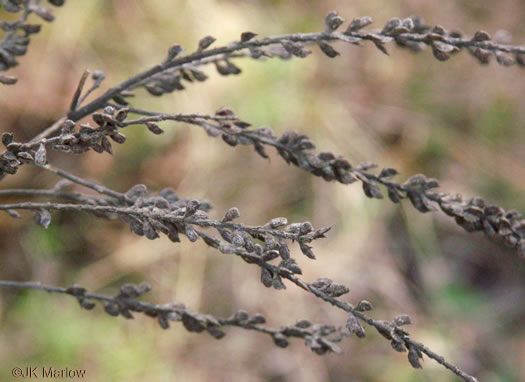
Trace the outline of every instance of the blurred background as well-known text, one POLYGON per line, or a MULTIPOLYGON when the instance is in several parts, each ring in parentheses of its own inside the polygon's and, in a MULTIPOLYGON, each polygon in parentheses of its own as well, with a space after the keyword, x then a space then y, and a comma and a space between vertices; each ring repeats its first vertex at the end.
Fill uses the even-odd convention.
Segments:
MULTIPOLYGON (((127 143, 114 148, 114 156, 92 152, 79 156, 52 153, 49 162, 122 192, 139 182, 155 191, 172 186, 182 196, 210 200, 214 206, 211 216, 220 219, 228 207, 240 208, 242 223, 256 225, 283 215, 291 221, 311 221, 315 227, 335 225, 327 238, 313 244, 318 261, 309 260, 293 247, 308 282, 324 275, 350 287, 349 301, 370 300, 376 308, 371 314, 376 319, 390 319, 404 312, 412 317, 411 336, 483 381, 525 381, 525 264, 513 252, 479 234, 468 234, 442 214, 420 214, 409 205, 366 199, 359 185, 344 186, 326 182, 285 164, 271 149, 271 160, 260 159, 249 147, 231 148, 195 127, 165 122, 165 135, 158 137, 139 127, 126 129, 127 143)), ((211 79, 157 99, 139 90, 132 105, 157 111, 214 113, 221 105, 231 107, 241 119, 273 129, 276 134, 292 129, 309 135, 320 150, 342 154, 352 162, 369 161, 400 170, 399 181, 419 172, 439 179, 443 190, 471 196, 479 195, 508 209, 525 210, 524 98, 525 72, 516 67, 504 68, 493 62, 483 68, 465 51, 445 63, 436 61, 429 50, 415 55, 389 44, 389 58, 367 43, 360 46, 336 45, 342 56, 332 61, 313 47, 314 54, 303 60, 237 61, 243 75, 220 77, 212 67, 205 69, 211 79)), ((0 87, 0 132, 13 131, 17 140, 26 141, 64 115, 83 70, 101 70, 106 74, 103 90, 164 59, 168 47, 178 42, 191 52, 203 36, 212 34, 220 45, 239 39, 240 32, 253 31, 261 36, 322 30, 324 15, 335 9, 350 22, 353 17, 371 15, 380 29, 389 18, 422 15, 427 23, 472 34, 481 28, 494 35, 499 29, 510 31, 515 45, 525 44, 525 2, 520 0, 423 2, 414 0, 368 1, 259 0, 243 1, 209 0, 176 1, 92 0, 70 1, 55 11, 56 20, 32 38, 29 52, 9 74, 20 77, 17 86, 0 87)), ((11 380, 11 367, 86 368, 88 381, 456 381, 452 374, 430 359, 425 361, 423 371, 411 369, 405 354, 393 352, 388 342, 369 329, 365 339, 349 338, 342 343, 343 355, 316 356, 299 339, 286 349, 276 348, 267 336, 231 329, 220 342, 205 334, 191 334, 176 324, 164 332, 155 321, 137 314, 135 320, 108 317, 99 306, 87 313, 70 297, 1 290, 0 301, 0 380, 11 380)), ((202 242, 173 244, 163 237, 154 241, 135 236, 123 224, 74 213, 54 214, 49 230, 33 224, 30 213, 17 221, 4 214, 0 220, 0 280, 31 280, 62 286, 77 283, 93 291, 115 294, 122 283, 148 281, 154 289, 145 299, 156 303, 183 302, 192 310, 226 317, 239 309, 266 314, 269 327, 292 324, 301 319, 344 326, 346 315, 290 285, 286 291, 267 290, 259 281, 258 269, 206 247, 202 242)), ((23 166, 17 175, 2 179, 1 188, 50 188, 59 180, 30 166, 23 166)), ((1 20, 13 16, 0 11, 1 20)))

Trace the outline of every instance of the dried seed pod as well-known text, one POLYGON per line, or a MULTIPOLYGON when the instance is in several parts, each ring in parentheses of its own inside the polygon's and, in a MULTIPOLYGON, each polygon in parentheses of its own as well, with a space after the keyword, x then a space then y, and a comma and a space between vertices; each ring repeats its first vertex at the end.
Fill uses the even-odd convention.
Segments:
POLYGON ((113 154, 112 147, 111 143, 110 142, 106 137, 102 137, 101 141, 101 145, 104 151, 105 151, 111 155, 113 154))
POLYGON ((399 315, 394 318, 394 324, 397 326, 402 326, 411 324, 411 321, 408 315, 399 315))
POLYGON ((368 16, 364 16, 364 17, 357 18, 352 20, 345 32, 345 34, 351 34, 358 31, 364 27, 368 26, 369 25, 373 23, 372 18, 368 16))
POLYGON ((192 75, 195 80, 201 82, 205 81, 208 77, 205 73, 199 70, 195 69, 190 69, 190 71, 192 75))
POLYGON ((516 62, 513 56, 512 55, 501 52, 495 52, 496 59, 499 64, 503 66, 511 66, 515 64, 516 62))
POLYGON ((191 224, 185 224, 184 226, 185 230, 185 234, 190 241, 193 242, 197 241, 199 237, 199 235, 191 224))
POLYGON ((164 129, 163 131, 156 123, 150 122, 146 122, 145 124, 149 131, 156 135, 159 135, 164 133, 164 129))
POLYGON ((311 222, 305 222, 301 224, 299 231, 300 235, 305 235, 313 231, 313 226, 311 222))
POLYGON ((63 6, 65 4, 65 0, 48 0, 49 3, 55 6, 60 7, 58 6, 63 6))
POLYGON ((264 225, 274 229, 287 224, 288 222, 288 220, 284 217, 279 217, 271 220, 267 223, 264 225))
POLYGON ((248 41, 252 39, 257 36, 257 33, 249 32, 243 32, 241 35, 241 43, 247 42, 248 41))
POLYGON ((13 142, 13 134, 9 132, 4 132, 2 135, 2 144, 7 147, 9 144, 13 142))
POLYGON ((42 144, 40 144, 39 147, 34 154, 34 160, 36 165, 40 166, 44 166, 47 162, 47 154, 45 146, 42 144))
POLYGON ((8 75, 0 75, 0 83, 6 85, 12 85, 16 84, 18 80, 16 77, 8 75))
POLYGON ((168 54, 166 60, 167 61, 171 61, 176 58, 179 54, 183 52, 184 50, 181 45, 177 45, 179 44, 171 46, 168 50, 168 54))
POLYGON ((222 220, 223 222, 227 222, 232 221, 240 216, 240 214, 239 210, 235 207, 234 207, 232 208, 231 208, 227 211, 222 220))
POLYGON ((312 52, 310 51, 304 47, 304 45, 300 43, 296 43, 288 40, 282 40, 281 44, 287 52, 294 56, 301 58, 305 58, 312 52))
POLYGON ((370 182, 363 182, 362 185, 363 190, 366 196, 370 198, 382 199, 384 197, 383 196, 377 184, 370 182))
POLYGON ((212 36, 206 36, 199 41, 198 48, 199 51, 203 51, 204 50, 214 43, 217 40, 212 36))
POLYGON ((144 234, 148 239, 153 240, 159 237, 158 233, 157 232, 153 226, 148 220, 144 220, 143 225, 143 230, 144 234))
POLYGON ((7 214, 14 218, 20 219, 22 218, 20 214, 15 210, 10 209, 6 209, 8 210, 4 210, 8 213, 7 214))
POLYGON ((73 121, 68 119, 69 120, 64 121, 64 122, 61 127, 61 133, 62 135, 71 134, 76 125, 77 124, 73 121))
POLYGON ((24 159, 25 160, 29 162, 30 162, 34 161, 34 157, 28 152, 25 152, 23 151, 16 154, 18 158, 24 159))
POLYGON ((422 366, 420 362, 423 358, 421 351, 411 344, 408 344, 408 358, 409 362, 413 368, 422 368, 422 366))
POLYGON ((268 288, 272 286, 273 279, 273 275, 270 270, 264 267, 262 268, 261 269, 261 275, 260 279, 264 286, 268 288))
POLYGON ((329 12, 325 19, 325 32, 329 33, 334 31, 338 29, 344 22, 345 20, 341 17, 338 15, 336 11, 333 11, 329 12))
POLYGON ((281 333, 276 333, 272 335, 274 342, 278 347, 285 348, 289 345, 289 343, 285 336, 281 333))
POLYGON ((34 218, 35 223, 42 226, 47 229, 48 228, 50 223, 51 223, 51 216, 48 210, 42 208, 39 210, 37 210, 33 212, 34 218))
POLYGON ((35 5, 32 8, 33 12, 45 21, 50 22, 54 21, 55 18, 50 9, 41 6, 35 5))
POLYGON ((377 41, 373 40, 373 42, 378 50, 379 50, 383 53, 388 56, 389 54, 386 48, 382 42, 377 41))
POLYGON ((488 32, 484 31, 477 31, 472 38, 473 43, 474 42, 478 42, 487 41, 491 39, 491 38, 488 32))
POLYGON ((371 311, 373 308, 372 304, 366 300, 362 300, 356 305, 355 309, 360 312, 362 312, 371 311))
POLYGON ((437 59, 441 61, 445 61, 449 59, 451 54, 455 53, 456 52, 460 50, 456 47, 456 46, 444 43, 440 41, 433 41, 432 44, 432 51, 434 55, 437 59))
POLYGON ((397 18, 393 18, 386 23, 381 32, 381 34, 387 34, 391 33, 394 29, 402 25, 402 23, 401 19, 397 18))
POLYGON ((148 189, 147 189, 146 185, 142 184, 137 184, 133 186, 125 193, 125 197, 131 200, 135 200, 139 198, 147 196, 149 193, 148 189))
POLYGON ((83 298, 77 298, 78 301, 80 306, 84 309, 89 310, 91 310, 97 305, 93 302, 91 302, 83 298))
POLYGON ((129 108, 122 108, 120 109, 119 109, 115 116, 115 118, 118 122, 122 122, 126 119, 129 112, 129 108))
POLYGON ((431 33, 443 36, 447 34, 447 33, 446 29, 442 26, 441 25, 437 25, 432 28, 431 33))
POLYGON ((346 323, 346 327, 349 331, 350 333, 354 334, 358 337, 361 338, 365 336, 365 330, 359 320, 355 315, 351 314, 350 315, 346 323))
POLYGON ((334 58, 340 55, 340 53, 336 50, 329 44, 326 43, 322 41, 318 43, 318 44, 322 52, 327 56, 331 58, 334 58))
POLYGON ((407 29, 410 31, 414 30, 415 24, 412 18, 408 17, 410 18, 407 18, 402 21, 402 25, 407 29))
POLYGON ((109 135, 111 139, 117 143, 121 144, 125 143, 126 139, 127 139, 125 135, 121 133, 117 132, 114 132, 109 135))
POLYGON ((266 324, 266 318, 261 314, 255 314, 247 320, 247 324, 252 325, 266 324))
POLYGON ((312 247, 304 243, 299 243, 299 247, 301 248, 301 252, 307 257, 311 259, 315 259, 315 256, 312 250, 312 247))
POLYGON ((199 208, 201 204, 199 200, 193 199, 187 202, 186 209, 184 216, 184 217, 188 217, 194 215, 197 211, 199 208))

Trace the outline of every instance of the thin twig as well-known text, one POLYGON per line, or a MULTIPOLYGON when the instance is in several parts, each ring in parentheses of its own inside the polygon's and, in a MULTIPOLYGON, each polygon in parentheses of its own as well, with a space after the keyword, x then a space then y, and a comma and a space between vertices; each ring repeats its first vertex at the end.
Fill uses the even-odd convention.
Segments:
POLYGON ((59 191, 51 189, 47 190, 35 189, 7 189, 3 190, 0 190, 0 197, 10 197, 19 196, 28 197, 26 196, 35 197, 49 197, 53 198, 70 200, 80 202, 91 202, 95 201, 98 203, 105 201, 105 199, 98 197, 75 192, 71 192, 59 191))
POLYGON ((128 201, 124 194, 114 191, 104 186, 98 184, 94 182, 83 179, 56 167, 49 164, 40 167, 57 175, 78 184, 94 190, 99 193, 105 195, 115 198, 120 201, 127 203, 128 201))
POLYGON ((346 336, 341 329, 330 325, 313 324, 305 320, 300 321, 295 324, 276 328, 264 326, 266 319, 262 314, 250 315, 244 311, 239 311, 228 318, 223 318, 191 311, 182 304, 174 302, 160 305, 137 300, 140 295, 149 291, 151 287, 144 283, 139 285, 125 284, 120 288, 120 293, 115 296, 109 296, 96 293, 90 293, 83 288, 75 285, 65 288, 45 285, 35 282, 0 281, 0 288, 32 289, 50 293, 65 294, 76 298, 84 309, 92 309, 94 306, 93 302, 98 302, 104 305, 106 313, 113 316, 121 315, 128 319, 134 318, 131 312, 141 313, 157 319, 162 328, 169 329, 169 321, 180 321, 189 332, 200 332, 204 330, 217 339, 223 338, 225 334, 221 328, 230 326, 270 335, 277 346, 284 347, 288 345, 286 338, 299 338, 304 339, 306 344, 319 354, 323 354, 327 351, 342 353, 335 342, 339 342, 346 336), (316 344, 324 347, 315 347, 316 344))
POLYGON ((59 130, 67 118, 66 117, 62 117, 50 126, 30 140, 28 143, 31 145, 34 144, 38 144, 44 139, 51 135, 55 132, 59 130))
POLYGON ((72 111, 76 110, 77 106, 80 103, 78 102, 85 84, 85 82, 88 77, 90 73, 88 70, 85 70, 81 77, 81 78, 74 94, 70 107, 70 111, 72 111))
POLYGON ((341 41, 355 44, 361 41, 372 41, 377 45, 392 41, 420 43, 431 45, 437 41, 458 48, 482 49, 494 52, 501 52, 517 54, 525 54, 525 47, 498 44, 491 41, 479 41, 472 39, 450 37, 438 34, 431 31, 424 33, 403 33, 393 36, 389 33, 352 31, 348 31, 344 33, 335 32, 329 33, 324 32, 316 33, 298 33, 251 40, 244 42, 233 42, 225 46, 208 50, 200 50, 180 58, 158 64, 136 75, 131 77, 107 91, 102 95, 87 105, 68 114, 69 118, 76 121, 98 110, 123 91, 128 90, 140 84, 145 80, 167 70, 182 68, 186 65, 191 65, 212 57, 230 54, 247 49, 259 48, 272 45, 281 44, 288 41, 305 44, 316 44, 322 41, 341 41))

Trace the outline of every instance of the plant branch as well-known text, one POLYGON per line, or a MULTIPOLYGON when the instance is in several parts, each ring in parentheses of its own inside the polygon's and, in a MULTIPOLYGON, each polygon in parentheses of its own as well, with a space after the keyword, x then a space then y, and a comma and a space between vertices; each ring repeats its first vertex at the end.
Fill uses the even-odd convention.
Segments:
MULTIPOLYGON (((127 217, 132 230, 136 233, 146 234, 150 238, 158 237, 156 229, 163 231, 162 227, 168 232, 166 225, 172 225, 177 232, 177 225, 183 225, 183 231, 191 241, 197 241, 197 236, 191 230, 191 226, 196 226, 204 228, 214 228, 223 236, 228 238, 232 242, 245 244, 248 239, 248 235, 256 239, 264 241, 274 249, 285 245, 281 240, 289 240, 296 241, 303 246, 318 238, 324 237, 324 234, 331 228, 325 228, 315 231, 309 222, 292 224, 283 229, 277 228, 288 223, 285 218, 277 218, 262 226, 251 226, 230 222, 239 216, 238 209, 232 209, 226 217, 221 221, 210 219, 204 211, 200 210, 201 202, 196 200, 187 201, 185 206, 177 205, 171 206, 169 202, 161 197, 155 197, 150 201, 137 197, 138 203, 130 207, 125 207, 102 205, 80 204, 65 204, 50 202, 39 203, 29 202, 6 204, 0 204, 0 210, 30 210, 34 211, 49 210, 85 212, 92 213, 110 218, 112 216, 127 217), (135 224, 140 221, 140 230, 135 224)), ((125 194, 121 194, 123 200, 130 201, 130 197, 125 194)), ((132 195, 138 190, 133 190, 128 195, 132 195)), ((251 243, 251 247, 255 248, 255 244, 251 243)), ((275 254, 279 257, 279 251, 275 254)))
MULTIPOLYGON (((199 203, 195 201, 188 201, 185 207, 176 208, 168 212, 169 207, 157 199, 148 208, 146 198, 137 198, 135 202, 139 207, 92 206, 88 205, 47 203, 21 203, 0 205, 0 210, 13 210, 28 209, 36 212, 36 221, 46 227, 51 219, 48 210, 62 210, 90 212, 105 217, 116 215, 129 224, 134 233, 153 239, 158 237, 157 231, 163 232, 173 241, 179 241, 178 234, 186 235, 190 241, 194 242, 200 237, 209 246, 217 249, 224 254, 234 254, 241 257, 245 262, 257 265, 261 270, 261 282, 266 286, 279 290, 286 288, 281 279, 286 279, 311 294, 350 314, 347 324, 348 330, 361 338, 366 334, 360 320, 371 326, 391 342, 393 348, 397 351, 408 351, 410 364, 414 367, 421 367, 419 361, 424 354, 442 364, 466 381, 473 382, 475 379, 419 343, 412 340, 402 326, 410 323, 408 316, 398 316, 391 322, 374 319, 362 313, 372 309, 370 302, 362 301, 355 307, 336 298, 348 293, 349 289, 326 278, 321 278, 312 283, 303 282, 297 275, 303 273, 292 257, 284 239, 297 241, 306 257, 314 258, 313 253, 307 243, 317 238, 324 237, 327 229, 314 231, 310 223, 299 223, 289 225, 283 229, 276 228, 288 223, 281 218, 274 219, 263 226, 252 227, 230 222, 239 216, 238 210, 234 208, 229 210, 222 221, 211 220, 199 209, 199 203), (214 227, 221 236, 223 240, 193 228, 193 226, 204 227, 214 227), (274 265, 269 262, 277 258, 281 258, 280 265, 274 265), (254 243, 249 237, 263 241, 264 246, 254 243)), ((135 189, 129 195, 137 195, 139 190, 135 189)), ((330 348, 320 347, 327 352, 330 348)))
POLYGON ((152 289, 145 282, 139 285, 125 284, 120 287, 120 293, 115 296, 110 296, 88 292, 85 288, 75 285, 65 288, 44 285, 40 283, 32 282, 0 281, 0 288, 32 289, 50 293, 65 294, 76 298, 82 308, 89 310, 93 309, 96 302, 102 303, 106 313, 112 316, 117 316, 121 315, 128 319, 134 319, 133 313, 142 313, 157 320, 163 329, 168 329, 170 326, 169 322, 181 322, 188 332, 201 332, 205 330, 216 339, 222 339, 225 335, 224 328, 230 326, 261 333, 269 335, 277 346, 284 347, 288 346, 288 338, 302 338, 310 348, 320 354, 321 345, 329 347, 332 352, 342 353, 335 343, 341 341, 346 336, 341 329, 331 325, 313 324, 306 320, 302 320, 293 325, 276 328, 264 326, 266 319, 261 313, 250 316, 246 311, 239 311, 227 318, 221 318, 208 314, 204 314, 191 311, 182 304, 174 302, 162 305, 139 301, 138 297, 152 289))
POLYGON ((84 179, 76 176, 58 168, 49 164, 47 164, 40 167, 57 175, 61 177, 69 180, 73 182, 86 187, 92 189, 101 194, 109 196, 118 200, 122 202, 128 202, 124 194, 114 191, 104 186, 98 184, 84 179))
MULTIPOLYGON (((265 56, 261 48, 274 45, 283 46, 289 56, 306 57, 310 52, 302 46, 306 44, 319 44, 324 53, 332 57, 339 55, 337 51, 323 43, 340 41, 357 45, 361 42, 368 41, 373 43, 382 51, 386 53, 384 44, 394 41, 401 46, 407 46, 415 50, 421 50, 421 45, 431 46, 434 54, 439 60, 446 60, 453 54, 464 48, 469 49, 480 62, 485 63, 490 55, 495 55, 501 65, 510 65, 516 62, 521 65, 524 61, 521 55, 525 54, 525 47, 499 44, 492 41, 487 33, 482 31, 476 33, 473 38, 464 38, 457 34, 452 33, 447 36, 447 31, 441 27, 429 28, 423 25, 418 18, 401 20, 396 18, 389 21, 381 31, 362 31, 361 29, 372 22, 370 17, 362 17, 353 21, 344 33, 335 32, 340 23, 332 30, 328 27, 325 31, 314 33, 297 33, 244 41, 233 42, 225 46, 212 49, 199 49, 193 53, 178 58, 176 57, 181 48, 174 53, 174 58, 169 59, 125 80, 85 106, 68 114, 69 119, 76 121, 102 108, 112 99, 125 91, 141 85, 146 81, 163 72, 182 68, 200 63, 204 60, 211 60, 219 56, 225 56, 250 49, 252 56, 265 56), (504 55, 511 54, 517 55, 515 60, 504 55), (487 51, 488 57, 484 56, 487 51)), ((337 16, 332 13, 327 18, 327 24, 337 16)))
POLYGON ((34 189, 6 189, 4 190, 0 190, 0 197, 13 197, 17 196, 28 197, 49 197, 53 198, 69 200, 84 203, 103 203, 107 202, 107 199, 103 199, 95 196, 74 192, 67 192, 58 190, 48 189, 50 190, 34 189))
POLYGON ((49 136, 51 135, 60 129, 65 121, 66 121, 66 117, 62 117, 50 126, 30 140, 29 143, 31 145, 36 145, 40 143, 49 136))
POLYGON ((499 206, 491 204, 480 197, 476 197, 466 200, 458 193, 436 192, 439 182, 422 174, 412 176, 401 184, 392 179, 399 172, 392 168, 384 168, 377 174, 370 171, 378 167, 374 162, 364 162, 353 166, 346 158, 327 152, 314 152, 315 146, 306 135, 287 130, 281 137, 274 136, 269 128, 250 129, 250 124, 239 119, 231 110, 223 109, 216 113, 216 119, 209 116, 196 115, 170 114, 137 111, 148 116, 143 118, 121 122, 122 126, 143 123, 147 125, 153 121, 174 120, 200 126, 212 137, 220 137, 231 146, 244 145, 252 146, 258 154, 264 158, 269 158, 264 146, 270 146, 276 149, 280 157, 288 163, 323 179, 329 182, 334 181, 347 185, 360 181, 365 195, 370 198, 383 199, 384 195, 379 186, 386 188, 388 197, 394 204, 407 198, 417 210, 423 213, 438 210, 450 217, 460 226, 468 232, 482 232, 490 239, 514 249, 520 256, 525 257, 525 220, 522 220, 522 214, 515 210, 506 210, 499 206), (209 120, 217 122, 213 125, 208 124, 209 120))
MULTIPOLYGON (((0 21, 0 29, 7 32, 4 37, 0 42, 0 71, 6 71, 18 65, 17 57, 26 55, 31 35, 39 33, 41 29, 41 25, 26 24, 27 20, 32 13, 34 13, 46 22, 52 22, 54 17, 50 9, 42 6, 39 0, 26 0, 24 1, 6 1, 2 2, 2 10, 12 13, 21 13, 20 17, 16 20, 12 21, 0 21)), ((0 75, 0 84, 11 85, 17 83, 17 78, 12 76, 0 75)), ((59 5, 59 1, 52 1, 53 5, 57 6, 61 5, 65 2, 63 0, 59 5)))
POLYGON ((87 70, 86 69, 82 75, 76 90, 73 97, 70 107, 70 111, 74 111, 77 107, 79 103, 79 100, 81 96, 84 86, 88 76, 89 76, 89 71, 87 70))

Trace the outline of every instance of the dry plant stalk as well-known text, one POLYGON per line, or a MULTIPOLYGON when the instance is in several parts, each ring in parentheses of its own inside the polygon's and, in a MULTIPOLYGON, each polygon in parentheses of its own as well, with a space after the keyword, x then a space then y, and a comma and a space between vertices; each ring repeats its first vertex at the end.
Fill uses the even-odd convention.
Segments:
MULTIPOLYGON (((392 19, 380 30, 364 29, 373 22, 370 17, 355 18, 340 32, 345 21, 333 11, 327 15, 323 31, 261 38, 251 31, 242 33, 239 40, 222 47, 212 48, 215 38, 208 35, 199 42, 194 52, 184 55, 180 44, 169 49, 165 60, 111 88, 87 104, 85 99, 100 87, 105 77, 101 71, 83 73, 69 109, 60 120, 28 142, 17 142, 12 133, 3 133, 2 142, 6 150, 0 156, 0 179, 9 174, 14 175, 20 166, 29 163, 63 178, 53 189, 0 189, 0 196, 25 196, 30 201, 0 205, 0 209, 17 218, 21 217, 18 211, 29 210, 33 212, 35 222, 46 228, 51 224, 51 211, 84 212, 99 218, 119 219, 136 234, 152 240, 164 233, 172 242, 179 242, 182 235, 192 242, 200 240, 223 254, 232 254, 259 268, 261 281, 267 288, 284 289, 287 281, 348 314, 345 327, 312 323, 306 320, 278 328, 265 327, 265 316, 239 311, 227 319, 190 311, 183 304, 173 303, 159 305, 138 301, 139 297, 151 289, 148 285, 124 284, 116 296, 107 296, 88 292, 85 288, 73 285, 67 288, 47 286, 32 282, 0 281, 0 287, 31 289, 71 295, 77 299, 83 309, 91 310, 98 301, 108 314, 132 319, 134 311, 156 318, 162 328, 167 329, 170 321, 181 321, 186 329, 193 332, 206 332, 218 339, 223 337, 225 328, 229 325, 270 335, 277 346, 286 347, 290 338, 301 338, 317 354, 340 353, 339 342, 352 335, 365 337, 364 323, 373 328, 389 341, 394 350, 408 353, 408 359, 413 368, 420 368, 424 354, 468 382, 476 379, 411 337, 403 327, 411 322, 408 316, 400 315, 389 321, 374 319, 365 313, 372 310, 372 304, 364 300, 354 305, 341 299, 350 289, 324 277, 312 282, 302 281, 299 261, 290 255, 289 241, 296 242, 306 257, 316 259, 310 243, 325 236, 330 227, 315 229, 310 222, 288 223, 287 218, 277 217, 259 226, 251 226, 238 222, 240 211, 232 206, 219 221, 209 217, 210 203, 194 199, 180 198, 172 188, 152 194, 145 185, 137 184, 125 192, 120 192, 67 172, 48 163, 47 150, 55 150, 78 154, 91 150, 112 154, 112 145, 126 143, 125 128, 131 125, 144 125, 152 134, 162 134, 161 121, 175 121, 200 127, 211 137, 219 137, 230 146, 249 145, 263 158, 268 158, 266 147, 273 147, 284 161, 325 180, 348 184, 360 182, 366 197, 381 199, 385 190, 393 204, 407 198, 419 212, 442 211, 468 232, 483 231, 487 237, 514 248, 520 256, 525 256, 525 222, 516 210, 507 211, 478 197, 465 200, 461 195, 435 191, 439 186, 437 180, 418 174, 401 183, 392 180, 398 171, 387 167, 376 173, 371 171, 378 165, 369 162, 353 165, 346 159, 329 152, 316 152, 314 143, 305 135, 291 131, 277 138, 268 128, 256 129, 226 108, 211 114, 167 114, 131 107, 129 99, 135 91, 143 88, 153 96, 183 90, 192 83, 209 80, 202 68, 213 64, 221 75, 239 75, 241 70, 234 61, 245 57, 261 61, 270 58, 307 57, 311 52, 308 47, 316 45, 328 57, 335 58, 341 54, 331 44, 339 42, 357 45, 370 42, 387 55, 386 45, 390 43, 414 51, 430 47, 436 59, 443 61, 465 49, 482 64, 487 64, 493 55, 500 65, 525 65, 525 47, 497 44, 482 30, 467 38, 457 32, 449 32, 441 26, 427 27, 420 18, 392 19), (98 192, 97 196, 64 190, 73 182, 98 192), (76 123, 81 119, 90 115, 95 125, 76 123), (46 198, 52 201, 36 202, 36 198, 46 198), (92 85, 84 90, 89 76, 92 85), (130 114, 139 115, 136 119, 129 118, 130 114)), ((1 4, 6 11, 22 13, 15 22, 0 21, 0 27, 8 33, 0 43, 0 72, 17 65, 15 57, 25 54, 30 35, 39 31, 41 27, 27 24, 28 16, 33 12, 48 22, 53 20, 51 12, 35 0, 2 0, 1 4)), ((9 76, 0 76, 0 82, 13 85, 17 80, 9 76)), ((50 1, 54 5, 62 5, 64 1, 50 1)))

